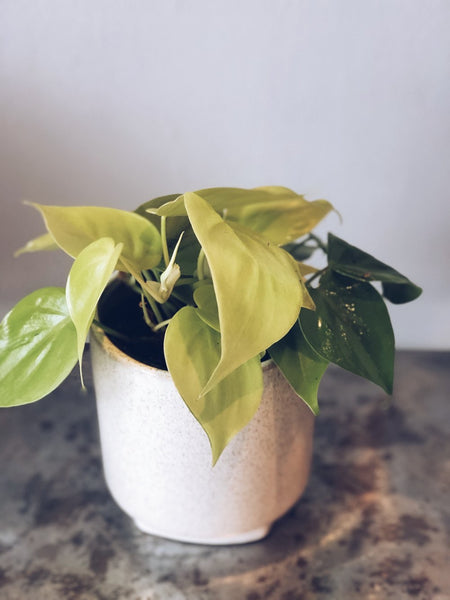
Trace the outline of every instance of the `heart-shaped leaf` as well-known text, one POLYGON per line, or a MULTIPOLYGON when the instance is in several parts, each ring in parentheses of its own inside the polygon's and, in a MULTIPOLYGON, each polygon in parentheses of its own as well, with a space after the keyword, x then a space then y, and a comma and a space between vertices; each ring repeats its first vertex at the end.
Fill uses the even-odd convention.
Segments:
POLYGON ((123 243, 123 257, 133 265, 136 270, 150 269, 158 265, 161 259, 162 250, 160 234, 154 225, 144 218, 134 213, 117 209, 101 207, 67 207, 32 204, 42 215, 48 230, 58 245, 71 256, 76 257, 87 246, 92 242, 104 237, 111 237, 116 244, 123 243))
MULTIPOLYGON (((234 188, 228 187, 226 188, 209 188, 200 190, 195 193, 203 198, 217 212, 223 214, 223 211, 249 204, 270 201, 274 198, 268 190, 254 189, 234 188)), ((187 216, 184 194, 171 201, 165 203, 158 206, 148 207, 148 211, 161 216, 174 217, 187 216)), ((291 194, 295 194, 290 189, 282 188, 291 194)))
POLYGON ((394 303, 403 303, 411 301, 420 296, 422 289, 413 283, 406 277, 391 267, 383 263, 367 253, 349 244, 343 240, 330 233, 328 234, 328 258, 329 266, 336 272, 348 277, 362 281, 379 281, 383 283, 383 288, 384 296, 394 303))
POLYGON ((287 333, 297 319, 302 303, 302 287, 296 263, 290 255, 258 234, 235 224, 225 222, 206 201, 194 193, 184 195, 187 211, 194 231, 205 253, 212 276, 218 306, 221 336, 221 358, 203 392, 205 393, 239 366, 266 349, 287 333))
POLYGON ((312 230, 334 207, 326 200, 307 201, 302 195, 286 196, 288 197, 279 196, 269 201, 233 209, 227 211, 227 217, 233 219, 259 233, 270 240, 273 244, 282 245, 287 244, 312 230))
MULTIPOLYGON (((206 200, 215 211, 259 233, 277 245, 286 244, 308 232, 334 208, 328 201, 320 200, 309 202, 302 196, 287 188, 273 186, 250 189, 234 188, 212 188, 200 190, 195 193, 206 200)), ((171 201, 148 209, 159 215, 180 217, 187 214, 183 195, 171 201)))
POLYGON ((316 311, 302 310, 300 316, 301 327, 306 339, 317 353, 325 359, 338 365, 379 385, 388 393, 392 393, 394 354, 394 336, 386 306, 382 298, 371 284, 346 278, 328 271, 321 277, 319 287, 310 291, 316 306, 316 311))
POLYGON ((11 406, 24 404, 36 401, 53 391, 71 372, 77 361, 77 337, 75 327, 71 319, 67 308, 64 289, 57 287, 48 287, 36 291, 22 299, 5 317, 0 326, 0 406, 11 406))
POLYGON ((258 357, 249 360, 222 380, 210 391, 205 396, 201 394, 220 358, 220 334, 210 327, 198 315, 197 309, 193 307, 184 307, 171 319, 165 335, 164 348, 167 365, 176 386, 190 410, 207 434, 211 445, 214 465, 228 443, 253 417, 261 401, 263 385, 261 364, 258 357))
POLYGON ((87 246, 79 253, 70 270, 66 287, 66 299, 69 312, 77 332, 77 347, 81 373, 82 356, 87 335, 95 314, 96 307, 101 295, 105 288, 116 265, 124 244, 115 245, 113 238, 100 238, 87 246))
POLYGON ((315 415, 319 414, 318 395, 318 389, 320 381, 328 366, 328 361, 324 359, 314 351, 305 339, 298 322, 296 322, 294 326, 284 338, 272 346, 269 350, 270 355, 294 390, 310 408, 315 415))

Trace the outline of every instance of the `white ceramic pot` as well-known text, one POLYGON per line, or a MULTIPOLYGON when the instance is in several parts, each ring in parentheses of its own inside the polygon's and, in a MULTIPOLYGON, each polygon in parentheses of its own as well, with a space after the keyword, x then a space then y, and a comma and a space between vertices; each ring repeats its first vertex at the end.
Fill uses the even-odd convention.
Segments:
POLYGON ((267 535, 273 523, 297 502, 307 482, 311 458, 314 417, 306 405, 296 396, 274 363, 269 362, 264 365, 264 391, 261 405, 252 421, 229 443, 215 467, 211 467, 211 451, 207 437, 180 397, 168 372, 144 365, 124 354, 98 329, 92 329, 91 351, 105 478, 112 495, 120 507, 131 516, 142 531, 167 538, 196 543, 217 544, 233 544, 254 541, 267 535))

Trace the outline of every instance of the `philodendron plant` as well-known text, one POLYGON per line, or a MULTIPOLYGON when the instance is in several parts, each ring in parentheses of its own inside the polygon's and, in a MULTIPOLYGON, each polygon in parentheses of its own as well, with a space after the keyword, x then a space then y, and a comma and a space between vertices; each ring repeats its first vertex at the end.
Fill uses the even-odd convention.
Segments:
POLYGON ((394 303, 405 303, 418 297, 422 290, 397 271, 330 233, 325 243, 310 231, 334 208, 327 200, 309 201, 285 187, 268 187, 252 189, 215 188, 157 198, 131 212, 101 207, 68 207, 33 204, 42 216, 48 232, 28 243, 19 253, 60 248, 75 259, 69 273, 66 287, 44 287, 23 298, 6 316, 0 326, 0 388, 2 407, 35 402, 55 389, 81 360, 88 332, 93 322, 114 338, 123 339, 128 333, 111 331, 97 313, 97 305, 115 270, 133 292, 130 302, 142 312, 143 340, 163 336, 164 359, 179 393, 210 439, 214 464, 231 438, 251 420, 259 405, 263 388, 262 359, 271 357, 301 399, 318 414, 318 385, 330 361, 375 383, 391 394, 393 382, 394 336, 383 296, 394 303), (328 264, 319 270, 304 263, 317 251, 326 254, 328 264), (382 294, 371 284, 380 281, 382 294))

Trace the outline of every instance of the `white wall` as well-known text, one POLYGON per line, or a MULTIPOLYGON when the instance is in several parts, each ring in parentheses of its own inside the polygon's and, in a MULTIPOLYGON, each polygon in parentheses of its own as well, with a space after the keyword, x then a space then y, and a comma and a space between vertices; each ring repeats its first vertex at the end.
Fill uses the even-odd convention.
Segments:
POLYGON ((334 216, 327 217, 327 227, 399 269, 426 289, 421 300, 391 311, 400 347, 448 348, 450 335, 449 301, 450 79, 450 4, 449 0, 193 0, 189 2, 173 0, 1 0, 0 5, 0 229, 0 308, 3 315, 24 293, 45 285, 63 285, 67 259, 54 253, 12 258, 13 250, 42 230, 37 213, 19 203, 24 198, 45 203, 111 205, 131 209, 155 195, 217 185, 253 186, 267 184, 286 185, 313 198, 324 197, 333 202, 345 219, 342 227, 334 216))

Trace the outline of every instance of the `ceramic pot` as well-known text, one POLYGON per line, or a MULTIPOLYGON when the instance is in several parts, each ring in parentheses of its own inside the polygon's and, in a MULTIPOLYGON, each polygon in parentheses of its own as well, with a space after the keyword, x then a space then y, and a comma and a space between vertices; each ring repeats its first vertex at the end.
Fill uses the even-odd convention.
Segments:
POLYGON ((266 536, 274 522, 294 505, 304 490, 308 477, 311 458, 314 417, 306 405, 298 398, 273 362, 264 364, 264 391, 261 404, 254 418, 228 445, 215 466, 211 467, 211 453, 208 438, 179 395, 168 372, 145 365, 131 358, 118 349, 101 330, 93 328, 91 338, 91 351, 105 479, 112 495, 120 507, 133 518, 138 528, 147 533, 186 542, 213 544, 233 544, 255 541, 266 536))

